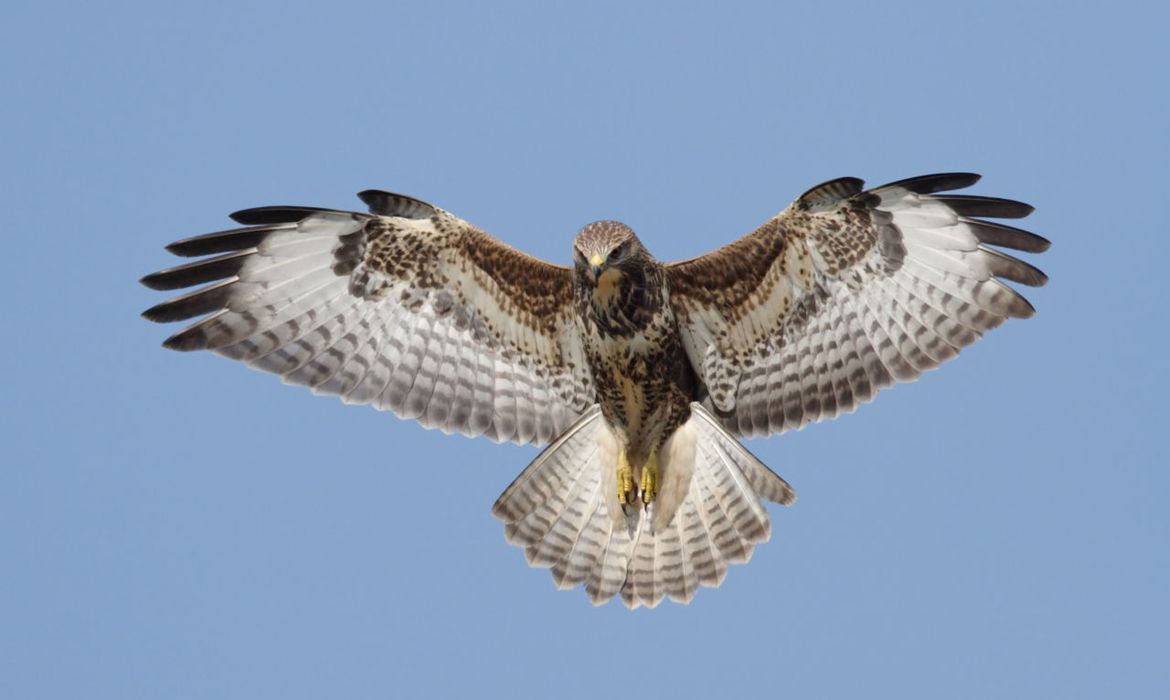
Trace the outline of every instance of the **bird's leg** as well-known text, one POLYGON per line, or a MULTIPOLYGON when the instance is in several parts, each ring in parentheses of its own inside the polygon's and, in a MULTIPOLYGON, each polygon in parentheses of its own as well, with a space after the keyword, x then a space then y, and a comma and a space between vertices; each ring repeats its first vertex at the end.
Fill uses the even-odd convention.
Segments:
POLYGON ((632 469, 628 460, 626 449, 622 448, 619 453, 617 473, 618 502, 623 506, 633 502, 634 496, 634 483, 632 469))
POLYGON ((641 495, 644 505, 649 505, 654 499, 658 491, 659 481, 658 467, 656 450, 651 452, 647 461, 642 470, 641 487, 641 495))

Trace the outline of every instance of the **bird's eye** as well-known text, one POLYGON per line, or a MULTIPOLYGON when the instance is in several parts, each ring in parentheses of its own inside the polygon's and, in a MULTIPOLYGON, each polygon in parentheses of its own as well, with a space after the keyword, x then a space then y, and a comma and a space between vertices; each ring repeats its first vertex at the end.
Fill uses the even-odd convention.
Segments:
POLYGON ((608 256, 609 261, 613 261, 618 260, 624 257, 628 249, 628 242, 623 242, 611 250, 608 256))

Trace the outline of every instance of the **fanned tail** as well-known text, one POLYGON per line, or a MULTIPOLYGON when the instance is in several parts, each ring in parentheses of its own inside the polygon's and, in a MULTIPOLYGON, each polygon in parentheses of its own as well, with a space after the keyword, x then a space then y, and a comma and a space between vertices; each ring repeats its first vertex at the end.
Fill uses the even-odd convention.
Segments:
POLYGON ((524 548, 530 566, 550 568, 557 587, 567 589, 583 583, 593 604, 601 605, 619 593, 627 607, 654 607, 666 597, 687 604, 701 586, 716 587, 722 583, 730 564, 749 561, 755 545, 770 539, 770 524, 762 499, 788 505, 796 499, 790 486, 753 456, 700 404, 691 404, 692 417, 664 444, 660 457, 662 489, 647 511, 633 505, 622 512, 613 493, 619 443, 595 405, 533 461, 496 501, 492 513, 504 522, 507 542, 524 548))

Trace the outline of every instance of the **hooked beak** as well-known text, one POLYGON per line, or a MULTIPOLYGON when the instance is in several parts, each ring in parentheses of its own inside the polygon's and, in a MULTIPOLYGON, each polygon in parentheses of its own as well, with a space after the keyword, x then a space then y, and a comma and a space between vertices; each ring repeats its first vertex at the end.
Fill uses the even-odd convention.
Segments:
POLYGON ((589 260, 590 267, 593 277, 594 283, 598 280, 605 268, 605 259, 599 254, 594 253, 589 260))

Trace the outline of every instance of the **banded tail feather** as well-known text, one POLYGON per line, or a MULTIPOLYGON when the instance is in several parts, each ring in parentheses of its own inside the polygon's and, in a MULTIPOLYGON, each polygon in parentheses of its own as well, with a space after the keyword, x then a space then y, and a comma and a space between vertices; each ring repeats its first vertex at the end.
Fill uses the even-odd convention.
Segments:
POLYGON ((700 587, 720 586, 731 564, 748 562, 756 545, 768 541, 772 529, 763 501, 790 505, 796 498, 790 486, 743 447, 702 405, 694 402, 690 419, 666 441, 660 457, 661 490, 650 507, 630 506, 623 511, 616 500, 617 441, 596 405, 539 455, 498 498, 492 514, 504 522, 507 542, 523 548, 530 566, 550 569, 558 589, 583 585, 593 605, 601 605, 618 595, 627 607, 655 607, 665 598, 688 603, 700 587))

